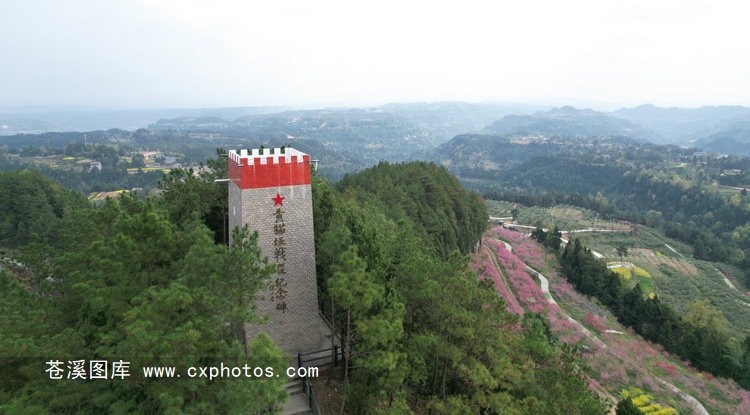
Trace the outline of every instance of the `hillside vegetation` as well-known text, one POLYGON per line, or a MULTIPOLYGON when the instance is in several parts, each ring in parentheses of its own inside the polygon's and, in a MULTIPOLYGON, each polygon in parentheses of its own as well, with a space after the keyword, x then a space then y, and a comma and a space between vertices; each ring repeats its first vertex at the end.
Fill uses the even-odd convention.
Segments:
MULTIPOLYGON (((560 262, 559 236, 552 232, 534 231, 531 238, 514 230, 495 226, 486 233, 484 241, 493 251, 490 256, 498 258, 492 263, 482 260, 483 276, 493 280, 499 293, 508 300, 509 310, 521 314, 523 309, 544 310, 552 333, 565 343, 580 348, 583 359, 588 367, 592 386, 613 405, 621 397, 632 396, 631 389, 640 388, 634 401, 640 407, 649 402, 648 413, 746 413, 750 407, 750 392, 740 389, 734 381, 720 378, 698 370, 682 357, 665 351, 663 346, 646 341, 631 328, 623 325, 619 319, 603 305, 604 301, 595 296, 587 297, 576 291, 565 276, 569 274, 560 262), (549 281, 549 293, 541 294, 549 281), (541 290, 532 280, 542 281, 541 290), (534 239, 543 241, 544 247, 534 239)), ((705 312, 715 315, 715 310, 701 302, 685 315, 692 321, 705 312)), ((632 282, 623 282, 623 288, 637 293, 632 282)), ((593 264, 599 262, 592 255, 584 253, 581 257, 586 257, 593 264)), ((643 314, 632 313, 636 319, 643 314)), ((624 402, 620 399, 618 407, 624 402)))
MULTIPOLYGON (((347 179, 334 189, 315 175, 313 188, 316 254, 323 312, 330 313, 344 345, 348 370, 341 380, 346 413, 412 413, 428 406, 435 413, 454 413, 467 410, 543 414, 569 413, 602 414, 606 408, 589 390, 585 374, 578 368, 573 351, 556 343, 545 328, 545 319, 529 314, 522 319, 509 312, 491 283, 479 281, 466 256, 485 228, 486 209, 478 195, 467 192, 443 169, 424 163, 393 165, 385 163, 347 179), (392 194, 400 195, 397 205, 386 202, 392 194), (392 184, 379 189, 375 184, 387 181, 392 184)), ((142 201, 126 194, 99 207, 84 205, 63 211, 56 238, 22 246, 20 254, 7 261, 0 273, 3 319, 0 325, 0 353, 3 357, 0 411, 12 413, 68 412, 83 413, 191 413, 278 410, 285 397, 282 381, 209 381, 205 379, 149 379, 91 382, 63 379, 55 381, 45 377, 49 359, 59 359, 62 365, 74 365, 68 360, 118 357, 132 360, 131 371, 143 365, 207 366, 220 356, 259 365, 254 356, 279 356, 273 362, 289 364, 267 338, 260 337, 251 343, 238 342, 224 321, 251 321, 258 318, 247 305, 271 270, 262 264, 253 236, 236 229, 233 249, 215 241, 206 217, 161 209, 160 199, 142 201), (245 278, 246 291, 237 291, 237 278, 245 278), (236 269, 237 264, 247 264, 245 271, 236 269)), ((214 205, 203 180, 178 180, 165 180, 161 198, 177 201, 183 195, 195 195, 206 213, 214 205)), ((49 209, 32 201, 44 197, 43 186, 54 186, 42 178, 43 184, 20 209, 32 211, 49 209)))
MULTIPOLYGON (((259 318, 226 300, 240 295, 222 282, 235 253, 225 245, 229 235, 225 187, 213 182, 226 176, 224 159, 204 161, 217 147, 295 146, 321 160, 313 185, 315 242, 321 311, 330 317, 344 346, 346 371, 330 381, 341 391, 335 406, 349 413, 438 413, 510 411, 516 413, 603 413, 607 409, 591 391, 612 401, 623 389, 645 405, 652 398, 667 399, 668 393, 633 363, 643 358, 679 387, 690 384, 694 395, 713 411, 730 413, 746 396, 711 377, 718 375, 750 388, 749 304, 750 264, 750 158, 713 156, 695 149, 643 142, 668 130, 743 143, 742 109, 711 108, 695 112, 620 110, 637 118, 676 115, 670 126, 644 128, 608 114, 565 107, 531 115, 528 107, 513 115, 504 106, 459 106, 447 104, 391 105, 375 109, 200 114, 160 121, 146 129, 8 136, 0 140, 0 174, 0 245, 8 249, 2 267, 2 309, 9 318, 0 325, 0 349, 12 381, 0 389, 0 411, 103 413, 232 412, 245 394, 259 394, 258 405, 277 406, 285 399, 280 385, 259 383, 248 389, 210 383, 144 383, 112 388, 87 383, 78 390, 61 382, 49 389, 33 375, 45 366, 23 356, 106 356, 152 349, 151 363, 177 349, 180 364, 211 363, 195 356, 225 354, 243 358, 255 349, 276 356, 277 350, 263 338, 256 344, 239 344, 225 322, 259 318), (557 295, 578 304, 565 311, 604 338, 608 327, 662 344, 668 360, 661 360, 659 345, 637 351, 628 343, 612 346, 612 363, 596 360, 593 378, 584 363, 596 352, 584 349, 600 343, 576 331, 563 314, 549 304, 529 266, 549 276, 557 295), (511 223, 544 227, 532 236, 553 249, 545 252, 525 238, 494 230, 485 234, 487 213, 511 223), (91 207, 83 197, 47 180, 46 175, 72 191, 99 194, 128 188, 146 188, 91 207), (156 147, 168 158, 196 169, 175 169, 164 175, 143 155, 156 147), (575 233, 556 261, 560 231, 591 229, 625 232, 575 233), (478 128, 490 118, 497 121, 478 132, 462 134, 432 150, 450 132, 478 128), (717 121, 700 135, 690 113, 717 121), (465 190, 462 184, 498 201, 487 207, 478 193, 465 190), (84 171, 83 164, 100 160, 102 170, 84 171), (417 158, 436 161, 401 163, 415 150, 417 158), (327 184, 321 177, 341 179, 327 184)), ((253 235, 239 238, 252 253, 253 235)), ((247 268, 261 259, 250 255, 247 268)), ((251 274, 257 284, 264 273, 251 274)))
POLYGON ((37 239, 47 239, 54 236, 64 215, 88 205, 87 201, 80 195, 70 191, 57 184, 46 179, 37 171, 6 172, 0 171, 0 238, 0 246, 12 247, 23 246, 37 239))

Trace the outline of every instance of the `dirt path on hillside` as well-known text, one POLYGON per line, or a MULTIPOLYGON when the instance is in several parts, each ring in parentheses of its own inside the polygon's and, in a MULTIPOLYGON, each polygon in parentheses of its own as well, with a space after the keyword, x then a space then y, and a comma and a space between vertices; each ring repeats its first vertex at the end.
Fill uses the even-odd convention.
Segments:
POLYGON ((501 282, 505 287, 511 298, 511 300, 514 304, 520 310, 524 310, 524 308, 520 306, 507 280, 506 276, 504 272, 504 268, 500 266, 495 255, 494 251, 488 246, 483 244, 482 248, 485 254, 488 255, 491 261, 498 272, 500 276, 501 282))
MULTIPOLYGON (((615 406, 619 400, 600 385, 596 385, 595 390, 600 397, 613 403, 612 407, 610 408, 609 415, 616 415, 615 406)), ((524 263, 528 270, 536 274, 540 279, 543 293, 550 304, 558 305, 549 292, 549 283, 547 279, 539 273, 524 263)), ((587 329, 574 319, 569 316, 565 312, 561 310, 565 316, 565 318, 579 326, 584 334, 596 344, 600 347, 607 348, 603 342, 587 329)), ((495 258, 494 253, 489 247, 483 246, 489 253, 494 265, 500 274, 504 284, 511 294, 515 303, 518 304, 512 292, 502 270, 495 258)), ((512 245, 505 241, 497 239, 502 242, 508 251, 512 253, 512 245)))
POLYGON ((673 252, 681 256, 682 257, 683 255, 679 252, 669 245, 665 243, 664 246, 673 252))
POLYGON ((735 290, 737 290, 737 289, 724 273, 720 270, 718 268, 714 267, 714 268, 723 278, 726 284, 731 288, 735 290))
MULTIPOLYGON (((656 376, 655 379, 667 387, 669 390, 678 395, 684 400, 689 403, 696 413, 700 415, 710 415, 703 405, 697 399, 678 388, 674 385, 656 376)), ((542 291, 550 304, 557 305, 549 290, 549 282, 547 278, 526 264, 526 267, 540 279, 542 291)), ((566 318, 571 322, 579 326, 584 334, 596 344, 600 347, 604 348, 608 348, 606 344, 582 325, 582 324, 565 313, 566 318)), ((608 399, 616 404, 618 400, 607 391, 601 387, 596 389, 600 396, 608 399)), ((610 411, 610 414, 615 414, 614 406, 610 411)))
POLYGON ((689 403, 696 413, 703 415, 711 415, 700 402, 696 399, 690 395, 684 392, 675 386, 668 382, 662 379, 657 377, 656 380, 663 384, 674 393, 678 394, 681 398, 689 403))
MULTIPOLYGON (((722 277, 727 285, 731 288, 737 291, 739 291, 734 285, 722 271, 715 267, 714 268, 722 277)), ((748 307, 750 307, 750 303, 740 300, 735 300, 735 301, 748 307)))
MULTIPOLYGON (((710 415, 703 405, 695 398, 665 380, 655 376, 656 380, 665 385, 668 389, 677 394, 684 400, 688 402, 693 409, 700 415, 710 415)), ((566 315, 566 318, 571 322, 577 324, 585 335, 600 347, 605 349, 609 347, 600 339, 583 326, 580 322, 566 315)), ((549 284, 547 279, 540 273, 532 269, 527 264, 527 268, 537 275, 540 279, 543 293, 550 303, 557 305, 556 301, 552 297, 549 291, 549 284)), ((617 399, 602 388, 601 389, 607 394, 610 399, 617 403, 617 399)))

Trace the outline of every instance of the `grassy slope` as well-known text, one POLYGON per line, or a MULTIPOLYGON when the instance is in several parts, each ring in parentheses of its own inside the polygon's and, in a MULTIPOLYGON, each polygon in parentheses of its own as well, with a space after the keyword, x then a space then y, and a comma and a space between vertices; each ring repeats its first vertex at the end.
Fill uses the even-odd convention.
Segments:
MULTIPOLYGON (((750 298, 738 280, 731 281, 737 289, 733 289, 728 286, 714 264, 692 258, 688 255, 677 254, 665 247, 665 243, 681 251, 688 251, 689 247, 664 237, 659 230, 647 228, 641 231, 639 239, 627 233, 613 234, 596 233, 587 235, 587 244, 593 249, 603 254, 610 261, 617 260, 616 247, 622 244, 630 248, 647 249, 654 252, 654 256, 641 253, 628 254, 626 260, 650 273, 654 292, 682 313, 687 312, 689 304, 697 300, 705 298, 709 299, 713 307, 722 311, 729 321, 729 329, 741 340, 750 333, 750 298)), ((733 269, 725 264, 724 269, 733 269)))

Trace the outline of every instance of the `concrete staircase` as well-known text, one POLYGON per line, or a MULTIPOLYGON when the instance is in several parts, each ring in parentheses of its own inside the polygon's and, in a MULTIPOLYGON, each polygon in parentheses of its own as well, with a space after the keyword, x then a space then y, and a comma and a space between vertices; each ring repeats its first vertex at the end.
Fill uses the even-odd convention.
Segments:
POLYGON ((282 413, 284 415, 307 415, 313 413, 309 405, 308 396, 303 391, 302 378, 295 378, 285 384, 285 387, 290 396, 289 401, 284 405, 282 413))
MULTIPOLYGON (((316 414, 310 406, 310 401, 307 393, 303 389, 303 379, 298 377, 291 380, 285 384, 285 388, 289 394, 290 398, 283 407, 282 415, 301 415, 316 414)), ((301 365, 306 368, 316 367, 320 370, 334 367, 334 360, 331 349, 328 349, 302 355, 301 365)), ((342 359, 340 346, 336 346, 337 353, 336 362, 340 363, 342 359)), ((290 365, 298 368, 300 361, 295 356, 290 363, 290 365)), ((330 325, 325 318, 321 314, 321 321, 326 323, 331 331, 330 325)))
MULTIPOLYGON (((298 377, 291 380, 284 385, 290 396, 289 401, 283 406, 282 415, 299 415, 316 414, 310 406, 308 394, 303 391, 303 379, 298 377)), ((333 359, 331 350, 325 350, 304 355, 302 365, 306 368, 316 367, 320 370, 333 367, 333 359)), ((338 358, 338 361, 342 360, 340 354, 338 358)), ((296 360, 292 365, 297 366, 296 360)))

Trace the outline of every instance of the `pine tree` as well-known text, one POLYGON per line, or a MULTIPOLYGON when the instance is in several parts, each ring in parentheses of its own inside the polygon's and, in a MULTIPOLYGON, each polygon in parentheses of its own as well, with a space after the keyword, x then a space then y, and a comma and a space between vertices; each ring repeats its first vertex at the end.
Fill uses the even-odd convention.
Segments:
MULTIPOLYGON (((365 317, 373 305, 382 299, 383 293, 383 287, 374 282, 371 275, 366 272, 366 263, 357 254, 357 247, 353 245, 342 255, 340 263, 336 267, 336 272, 328 281, 328 288, 332 301, 339 307, 345 310, 345 320, 342 327, 338 327, 334 321, 334 329, 340 334, 343 341, 344 365, 344 383, 348 385, 349 377, 349 370, 352 363, 353 353, 353 345, 355 338, 359 336, 357 329, 357 319, 365 317)), ((343 399, 340 412, 343 415, 346 399, 343 399)))
POLYGON ((232 231, 232 244, 224 259, 223 267, 223 274, 217 283, 222 297, 228 299, 225 314, 231 323, 243 345, 246 355, 248 354, 248 341, 247 324, 260 321, 254 311, 256 307, 255 298, 258 291, 267 284, 271 277, 276 271, 276 265, 268 263, 268 258, 264 257, 257 243, 258 232, 250 233, 246 223, 242 228, 236 227, 232 231))

